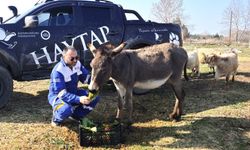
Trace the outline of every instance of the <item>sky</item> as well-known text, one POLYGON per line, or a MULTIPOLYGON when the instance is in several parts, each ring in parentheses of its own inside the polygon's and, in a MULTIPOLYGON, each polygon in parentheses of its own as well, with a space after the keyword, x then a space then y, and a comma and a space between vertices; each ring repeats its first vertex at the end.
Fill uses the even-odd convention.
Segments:
MULTIPOLYGON (((225 26, 221 22, 226 8, 229 7, 231 0, 183 0, 184 17, 184 24, 188 27, 190 34, 225 34, 225 26)), ((152 4, 160 0, 109 0, 115 3, 119 4, 123 6, 123 8, 136 10, 145 20, 150 20, 158 22, 160 21, 156 20, 152 14, 152 4)), ((4 18, 4 20, 8 18, 12 15, 7 6, 12 5, 16 6, 20 13, 32 7, 38 0, 0 0, 0 16, 4 18)), ((244 0, 242 1, 248 1, 244 0)))

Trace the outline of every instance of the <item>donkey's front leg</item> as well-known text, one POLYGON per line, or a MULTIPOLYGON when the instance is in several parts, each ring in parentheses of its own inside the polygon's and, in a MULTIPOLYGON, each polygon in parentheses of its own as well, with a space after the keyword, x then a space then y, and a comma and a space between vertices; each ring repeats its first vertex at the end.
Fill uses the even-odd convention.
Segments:
POLYGON ((118 101, 117 108, 116 118, 121 119, 123 119, 123 113, 122 111, 124 107, 125 100, 125 96, 126 90, 120 83, 113 80, 115 86, 119 95, 118 101))
POLYGON ((117 108, 116 117, 118 119, 122 119, 123 117, 123 112, 122 114, 123 106, 123 101, 119 93, 117 108))
POLYGON ((132 88, 128 88, 126 89, 125 100, 125 107, 127 111, 128 117, 128 124, 131 124, 132 122, 132 118, 133 108, 132 93, 132 88))

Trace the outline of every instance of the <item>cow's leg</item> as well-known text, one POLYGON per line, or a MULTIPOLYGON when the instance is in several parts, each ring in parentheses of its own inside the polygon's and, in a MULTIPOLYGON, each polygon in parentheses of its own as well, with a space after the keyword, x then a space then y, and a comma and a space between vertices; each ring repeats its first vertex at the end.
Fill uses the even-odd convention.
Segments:
POLYGON ((233 83, 235 79, 235 75, 233 73, 232 77, 232 81, 233 83))
POLYGON ((117 109, 116 118, 120 119, 124 118, 123 117, 122 111, 124 106, 125 100, 125 95, 126 91, 125 87, 120 84, 119 82, 113 81, 114 84, 116 88, 119 95, 117 109))
POLYGON ((200 76, 200 66, 198 64, 197 69, 197 74, 199 78, 200 76))
POLYGON ((179 121, 181 119, 181 115, 183 111, 182 108, 183 103, 185 95, 185 93, 182 86, 181 80, 178 80, 180 81, 171 84, 173 90, 175 94, 176 99, 175 104, 173 111, 169 116, 170 119, 172 120, 179 121))
POLYGON ((232 82, 236 81, 235 80, 235 76, 237 72, 235 72, 237 71, 233 72, 232 77, 232 82))
POLYGON ((215 77, 215 68, 214 67, 210 67, 211 70, 212 68, 212 73, 215 77))
POLYGON ((230 76, 230 74, 227 74, 226 77, 226 83, 228 83, 230 76))
POLYGON ((216 66, 215 73, 215 80, 218 80, 219 79, 221 75, 219 70, 216 66))

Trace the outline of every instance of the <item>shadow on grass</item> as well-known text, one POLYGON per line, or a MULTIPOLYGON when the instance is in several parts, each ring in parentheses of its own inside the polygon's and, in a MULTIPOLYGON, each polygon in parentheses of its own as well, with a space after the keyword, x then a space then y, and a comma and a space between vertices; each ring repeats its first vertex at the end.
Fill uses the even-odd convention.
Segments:
POLYGON ((129 138, 126 139, 126 144, 131 145, 139 144, 141 145, 159 148, 187 148, 196 149, 194 148, 201 149, 250 149, 250 139, 246 136, 246 132, 250 132, 250 120, 244 119, 235 118, 219 117, 204 117, 206 118, 201 118, 193 122, 189 125, 174 127, 168 127, 170 126, 156 128, 148 127, 134 127, 134 132, 130 134, 129 138))
MULTIPOLYGON (((191 81, 184 82, 184 88, 186 95, 183 109, 185 114, 192 113, 196 113, 212 109, 223 106, 228 106, 237 104, 249 101, 250 95, 247 91, 250 91, 250 83, 241 82, 237 81, 226 84, 224 79, 216 81, 213 79, 195 79, 191 81)), ((166 85, 158 89, 153 90, 146 95, 142 96, 133 96, 134 106, 134 117, 135 122, 147 122, 154 119, 161 119, 166 120, 169 114, 173 109, 175 98, 172 90, 170 86, 166 85)))
POLYGON ((47 96, 48 92, 47 90, 43 91, 39 91, 37 96, 32 95, 27 93, 18 92, 14 92, 12 97, 9 103, 4 108, 0 109, 1 116, 0 117, 0 122, 26 123, 45 122, 46 122, 50 123, 52 112, 51 106, 49 104, 47 100, 47 96))
POLYGON ((241 75, 245 77, 250 77, 250 72, 237 72, 237 75, 241 75))

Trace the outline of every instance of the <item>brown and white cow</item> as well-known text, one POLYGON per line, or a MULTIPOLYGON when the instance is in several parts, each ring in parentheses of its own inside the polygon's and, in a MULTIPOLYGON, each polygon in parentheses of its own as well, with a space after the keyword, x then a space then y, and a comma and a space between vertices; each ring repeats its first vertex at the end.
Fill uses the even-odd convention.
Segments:
POLYGON ((231 51, 227 53, 224 53, 219 55, 213 54, 209 56, 206 57, 206 62, 211 66, 215 66, 215 79, 219 79, 219 77, 224 76, 226 76, 226 83, 228 83, 230 77, 232 74, 232 81, 234 81, 235 76, 237 72, 238 65, 238 53, 242 52, 236 49, 231 49, 231 51))
POLYGON ((162 85, 168 81, 174 91, 176 98, 175 106, 174 107, 173 112, 169 115, 170 119, 180 120, 182 112, 182 106, 184 99, 185 94, 183 89, 181 77, 182 77, 182 72, 184 69, 184 75, 187 81, 188 79, 186 73, 186 66, 188 57, 186 51, 182 48, 175 47, 174 45, 167 43, 156 45, 151 46, 135 50, 128 50, 130 49, 122 50, 125 45, 124 43, 117 47, 112 46, 112 45, 108 43, 102 45, 97 49, 91 44, 88 45, 94 56, 94 57, 91 63, 92 71, 91 82, 89 86, 89 90, 99 90, 104 83, 111 78, 119 94, 121 99, 118 100, 117 118, 122 118, 122 111, 124 107, 127 108, 128 114, 128 120, 130 124, 132 121, 132 112, 133 110, 132 93, 134 87, 141 89, 153 89, 158 87, 162 85))

